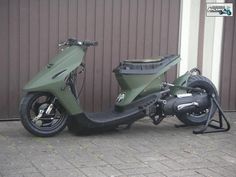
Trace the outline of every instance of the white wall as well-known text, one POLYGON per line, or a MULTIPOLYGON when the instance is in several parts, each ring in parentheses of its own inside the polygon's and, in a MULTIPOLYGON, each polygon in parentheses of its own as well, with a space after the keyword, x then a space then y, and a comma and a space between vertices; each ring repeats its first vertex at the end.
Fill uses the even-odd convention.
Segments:
MULTIPOLYGON (((179 67, 179 74, 182 74, 194 67, 197 67, 198 53, 199 20, 200 14, 200 0, 181 0, 181 15, 180 19, 181 23, 180 28, 180 52, 182 60, 179 67)), ((212 80, 218 90, 219 86, 220 72, 221 48, 223 28, 223 17, 206 17, 205 15, 204 34, 203 49, 203 53, 202 74, 212 80)), ((207 2, 220 2, 224 2, 224 0, 207 0, 207 2)))
POLYGON ((182 0, 181 8, 182 8, 180 31, 181 31, 180 44, 180 52, 182 60, 181 61, 179 69, 179 73, 182 74, 186 72, 188 70, 192 68, 197 66, 197 62, 198 44, 198 38, 200 10, 200 0, 196 0, 192 1, 188 0, 182 0))
MULTIPOLYGON (((212 80, 212 81, 215 85, 218 90, 219 88, 220 72, 221 56, 221 52, 223 28, 223 23, 224 17, 205 17, 204 39, 203 52, 203 63, 202 74, 212 80)), ((221 3, 225 1, 223 0, 207 0, 207 2, 214 2, 221 3)))

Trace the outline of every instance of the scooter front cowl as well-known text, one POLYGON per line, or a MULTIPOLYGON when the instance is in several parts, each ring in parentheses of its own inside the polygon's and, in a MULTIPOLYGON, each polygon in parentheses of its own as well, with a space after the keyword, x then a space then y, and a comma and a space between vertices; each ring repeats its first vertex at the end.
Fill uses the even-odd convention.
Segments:
POLYGON ((69 87, 66 86, 66 80, 67 76, 81 64, 84 56, 84 50, 78 46, 74 46, 66 48, 54 58, 52 60, 47 66, 43 69, 23 88, 24 92, 47 92, 52 94, 57 97, 63 106, 67 111, 70 114, 77 114, 82 112, 82 110, 79 106, 76 99, 72 93, 69 87))

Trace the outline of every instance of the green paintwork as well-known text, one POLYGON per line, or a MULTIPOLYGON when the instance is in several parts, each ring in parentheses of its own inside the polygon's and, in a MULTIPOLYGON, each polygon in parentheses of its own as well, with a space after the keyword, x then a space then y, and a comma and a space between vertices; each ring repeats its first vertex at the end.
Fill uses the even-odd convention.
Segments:
POLYGON ((161 75, 155 79, 148 85, 144 89, 140 94, 139 96, 145 96, 151 93, 155 92, 160 91, 162 87, 162 83, 164 79, 164 74, 161 75))
POLYGON ((143 75, 139 74, 136 75, 132 74, 122 74, 116 73, 116 78, 121 88, 121 91, 120 95, 124 93, 124 99, 119 102, 116 103, 117 106, 125 106, 131 103, 136 97, 140 96, 144 96, 150 93, 160 91, 161 87, 161 84, 164 77, 164 73, 168 70, 173 66, 180 62, 180 58, 177 58, 177 59, 170 63, 166 66, 161 69, 160 70, 160 71, 154 74, 147 74, 143 75))
MULTIPOLYGON (((24 92, 48 92, 52 94, 58 98, 60 102, 70 115, 78 114, 83 112, 78 100, 76 100, 69 87, 66 87, 65 80, 70 73, 74 70, 81 64, 85 54, 85 50, 80 47, 76 46, 72 46, 65 49, 52 59, 50 63, 31 80, 24 88, 24 92)), ((162 81, 164 77, 164 73, 179 62, 181 58, 177 58, 172 62, 164 67, 154 74, 137 74, 139 75, 122 74, 116 73, 116 77, 121 89, 120 95, 125 94, 125 98, 115 105, 121 106, 125 106, 129 104, 137 98, 145 96, 151 93, 161 91, 162 81)), ((176 80, 175 83, 181 85, 182 82, 187 79, 187 73, 176 80)))
POLYGON ((82 110, 76 99, 71 92, 69 87, 65 87, 65 80, 66 76, 68 76, 70 72, 77 68, 81 63, 83 59, 85 53, 82 48, 81 48, 77 46, 67 47, 63 52, 60 52, 57 56, 53 58, 49 64, 34 77, 31 81, 27 83, 23 90, 26 92, 47 92, 51 93, 58 98, 60 102, 68 112, 69 113, 73 115, 73 114, 77 114, 82 112, 82 110), (54 76, 61 71, 65 71, 64 72, 53 79, 52 77, 54 76), (51 65, 51 67, 47 66, 51 65))
MULTIPOLYGON (((124 94, 125 95, 123 100, 115 104, 118 106, 124 106, 132 102, 137 96, 143 92, 146 87, 152 83, 157 77, 156 75, 124 75, 116 74, 116 77, 119 84, 121 88, 122 89, 120 94, 124 94)), ((145 90, 148 91, 150 90, 145 90)))
POLYGON ((187 72, 179 77, 173 82, 174 86, 169 88, 171 89, 171 94, 174 95, 182 93, 186 93, 186 90, 184 89, 182 89, 178 86, 187 86, 187 82, 188 78, 192 75, 191 74, 188 70, 187 72))

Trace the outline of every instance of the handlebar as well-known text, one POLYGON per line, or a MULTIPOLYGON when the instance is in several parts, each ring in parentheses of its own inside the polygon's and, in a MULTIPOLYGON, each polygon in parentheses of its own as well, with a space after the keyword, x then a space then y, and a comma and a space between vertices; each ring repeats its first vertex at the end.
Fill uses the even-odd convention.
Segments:
POLYGON ((98 42, 96 41, 91 41, 87 40, 83 41, 79 41, 76 39, 70 39, 72 38, 68 39, 67 41, 62 42, 58 44, 59 47, 66 46, 81 46, 83 47, 96 46, 98 45, 98 42))
POLYGON ((84 44, 82 45, 89 46, 97 46, 98 44, 98 42, 96 41, 90 41, 86 40, 82 42, 84 44))

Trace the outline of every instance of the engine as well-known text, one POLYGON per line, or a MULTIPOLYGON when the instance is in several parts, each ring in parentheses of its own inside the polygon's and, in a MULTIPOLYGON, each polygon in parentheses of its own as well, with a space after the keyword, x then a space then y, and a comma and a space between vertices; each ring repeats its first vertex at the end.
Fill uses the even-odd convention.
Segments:
POLYGON ((174 96, 170 97, 162 103, 163 107, 163 111, 165 115, 174 115, 184 113, 189 113, 196 112, 194 113, 200 112, 208 108, 210 104, 210 100, 207 94, 206 93, 202 93, 194 94, 187 93, 185 94, 181 94, 174 96))

